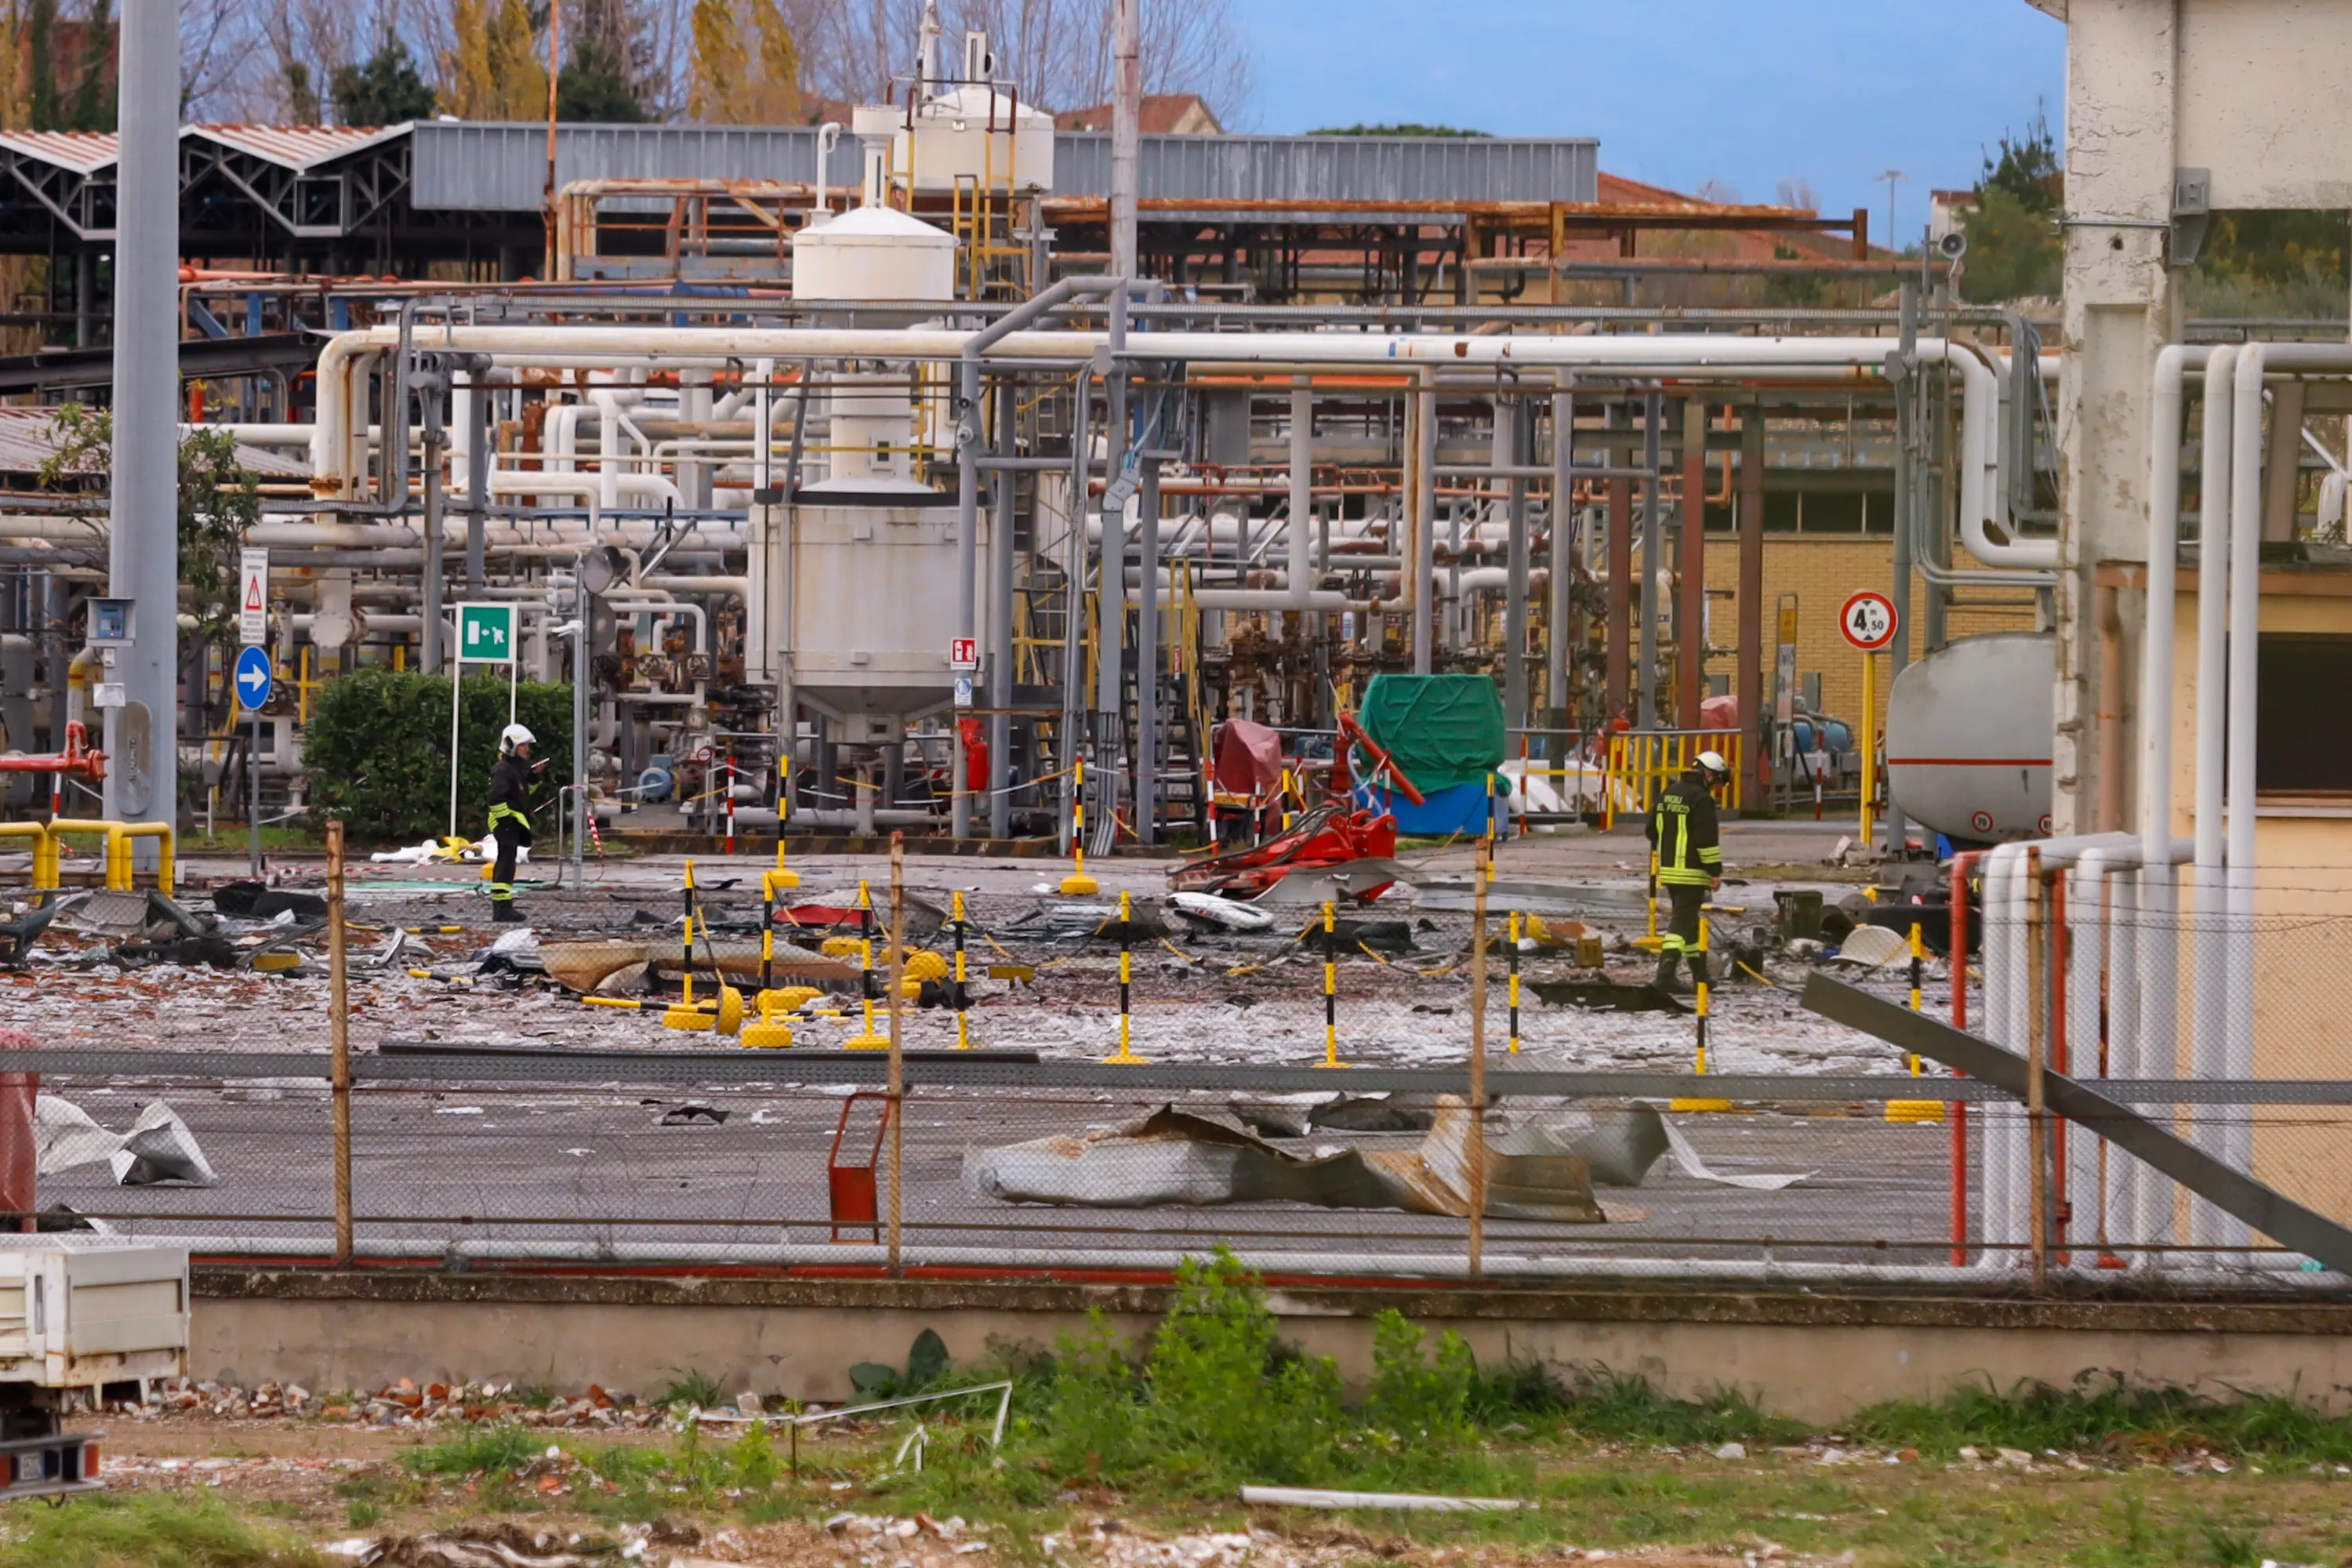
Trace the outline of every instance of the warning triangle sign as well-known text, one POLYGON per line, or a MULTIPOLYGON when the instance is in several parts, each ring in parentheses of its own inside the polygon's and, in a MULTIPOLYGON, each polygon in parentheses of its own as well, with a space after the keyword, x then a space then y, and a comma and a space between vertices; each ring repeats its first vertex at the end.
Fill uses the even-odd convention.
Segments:
POLYGON ((262 581, 257 577, 248 577, 247 581, 246 595, 243 609, 247 611, 261 611, 265 609, 262 595, 262 581))

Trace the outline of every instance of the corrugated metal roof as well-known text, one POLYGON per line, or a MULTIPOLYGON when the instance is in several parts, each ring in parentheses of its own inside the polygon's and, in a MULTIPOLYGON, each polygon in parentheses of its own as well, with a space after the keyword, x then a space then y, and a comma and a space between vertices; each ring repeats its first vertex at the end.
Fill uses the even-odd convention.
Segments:
MULTIPOLYGON (((1138 173, 1141 198, 1381 202, 1591 202, 1596 199, 1598 142, 1592 139, 1516 140, 1476 138, 1291 136, 1141 136, 1138 173)), ((1055 195, 1108 195, 1109 187, 1111 138, 1099 132, 1061 132, 1055 138, 1055 195)))
MULTIPOLYGON (((58 448, 58 427, 53 408, 27 406, 0 406, 0 473, 30 475, 37 474, 58 448)), ((258 479, 304 479, 310 476, 308 465, 252 446, 237 445, 238 462, 258 479)))
MULTIPOLYGON (((1141 137, 1139 177, 1143 197, 1378 201, 1594 201, 1597 189, 1597 141, 1441 138, 1164 136, 1141 137)), ((811 127, 721 128, 661 126, 581 126, 558 129, 557 182, 613 177, 758 179, 803 184, 816 179, 816 131, 811 127)), ((419 209, 527 211, 539 207, 545 180, 545 128, 539 124, 422 121, 413 126, 412 202, 419 209)), ((1056 134, 1055 195, 1104 195, 1108 190, 1109 136, 1090 132, 1056 134)), ((856 139, 845 137, 830 159, 829 184, 853 186, 861 175, 856 139)))
MULTIPOLYGON (((815 127, 562 126, 557 132, 557 185, 594 178, 761 179, 793 184, 812 183, 818 177, 815 127)), ((411 203, 419 209, 535 212, 541 205, 546 174, 546 127, 533 123, 419 121, 412 129, 411 203)), ((835 186, 855 186, 862 174, 856 141, 845 135, 830 158, 829 182, 835 186)))
MULTIPOLYGON (((373 145, 409 134, 409 124, 388 127, 275 126, 235 124, 184 125, 179 137, 210 141, 299 172, 373 145)), ((0 132, 0 146, 87 174, 114 164, 119 153, 119 137, 111 132, 0 132)))
POLYGON ((183 136, 200 136, 295 170, 304 170, 410 132, 409 123, 385 127, 278 126, 237 124, 205 124, 184 128, 183 136))
POLYGON ((115 163, 120 142, 113 132, 11 131, 0 133, 0 146, 64 167, 87 174, 115 163))

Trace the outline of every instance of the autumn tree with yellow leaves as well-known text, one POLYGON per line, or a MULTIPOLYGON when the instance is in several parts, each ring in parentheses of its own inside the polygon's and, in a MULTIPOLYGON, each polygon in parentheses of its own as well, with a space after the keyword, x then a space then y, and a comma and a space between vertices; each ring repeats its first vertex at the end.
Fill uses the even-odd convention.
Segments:
POLYGON ((443 58, 441 104, 446 112, 469 121, 538 120, 546 114, 547 79, 527 0, 452 0, 450 17, 454 44, 443 58))
POLYGON ((696 0, 691 14, 692 54, 688 108, 690 119, 710 124, 789 124, 798 120, 800 59, 794 39, 775 0, 696 0))

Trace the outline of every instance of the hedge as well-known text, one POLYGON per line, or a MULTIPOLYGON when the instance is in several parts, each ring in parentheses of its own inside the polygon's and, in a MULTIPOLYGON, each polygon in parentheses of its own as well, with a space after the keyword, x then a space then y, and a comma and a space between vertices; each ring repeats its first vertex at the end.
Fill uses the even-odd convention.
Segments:
MULTIPOLYGON (((357 840, 411 844, 446 832, 448 819, 451 684, 446 676, 373 668, 328 681, 316 694, 303 741, 313 817, 341 816, 357 840)), ((477 837, 486 831, 488 778, 497 758, 498 736, 509 721, 509 682, 502 673, 468 676, 458 703, 458 833, 477 837)), ((569 684, 524 683, 516 694, 515 717, 536 734, 534 756, 551 762, 534 793, 535 829, 551 830, 557 789, 571 781, 572 692, 569 684)))

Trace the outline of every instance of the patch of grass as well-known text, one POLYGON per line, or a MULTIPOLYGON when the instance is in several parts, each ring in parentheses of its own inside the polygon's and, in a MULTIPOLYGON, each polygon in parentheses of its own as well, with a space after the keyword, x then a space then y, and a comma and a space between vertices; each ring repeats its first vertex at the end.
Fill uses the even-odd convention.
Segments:
POLYGON ((662 1405, 683 1405, 700 1409, 714 1409, 723 1404, 725 1396, 719 1381, 696 1368, 671 1368, 672 1379, 656 1397, 655 1404, 662 1405))
POLYGON ((511 1475, 545 1452, 542 1436, 520 1426, 487 1426, 466 1431, 446 1441, 418 1449, 404 1458, 408 1468, 421 1475, 449 1479, 461 1479, 478 1474, 493 1478, 511 1475))
POLYGON ((1796 1442, 1811 1434, 1803 1424, 1766 1414, 1748 1393, 1722 1385, 1703 1401, 1680 1400, 1659 1392, 1645 1377, 1595 1365, 1576 1370, 1568 1387, 1562 1418, 1567 1426, 1591 1437, 1676 1447, 1716 1446, 1733 1440, 1748 1444, 1796 1442))
POLYGON ((349 1502, 346 1508, 346 1519, 349 1525, 356 1529, 364 1529, 376 1524, 383 1518, 383 1510, 374 1502, 355 1500, 349 1502))
POLYGON ((324 1568, 324 1561, 306 1546, 256 1526, 217 1498, 196 1491, 184 1494, 99 1494, 73 1499, 58 1508, 21 1508, 9 1512, 9 1534, 0 1542, 0 1568, 324 1568))
POLYGON ((1894 1402, 1862 1412, 1843 1428, 1866 1439, 1948 1456, 1964 1445, 2009 1447, 2040 1454, 2049 1449, 2124 1458, 2196 1448, 2233 1457, 2296 1464, 2352 1464, 2352 1421, 2292 1394, 2245 1394, 2224 1400, 2194 1389, 2133 1384, 2117 1373, 2085 1372, 2066 1387, 2024 1381, 2001 1390, 1987 1383, 1963 1384, 1934 1402, 1894 1402))

